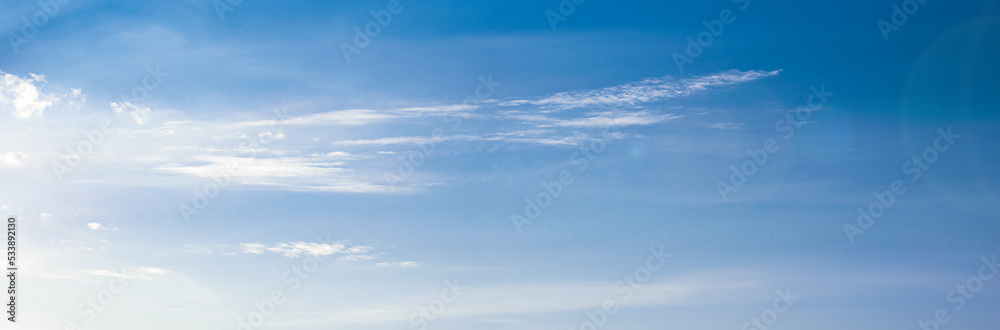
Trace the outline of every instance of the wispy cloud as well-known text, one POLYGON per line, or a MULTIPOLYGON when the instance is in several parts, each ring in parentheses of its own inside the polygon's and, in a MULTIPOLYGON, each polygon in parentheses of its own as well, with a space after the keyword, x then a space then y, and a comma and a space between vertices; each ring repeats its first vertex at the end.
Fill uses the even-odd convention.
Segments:
MULTIPOLYGON (((384 172, 398 161, 396 154, 406 154, 414 145, 452 142, 472 144, 488 142, 554 147, 572 147, 595 139, 587 129, 658 124, 683 118, 679 108, 650 107, 643 103, 666 100, 776 75, 778 71, 732 71, 695 78, 656 78, 595 90, 558 93, 533 99, 502 102, 484 102, 478 105, 444 104, 421 106, 402 106, 382 110, 362 109, 335 110, 301 115, 289 115, 286 111, 260 114, 268 120, 234 120, 226 118, 200 120, 184 117, 181 112, 160 110, 133 104, 111 104, 113 112, 143 126, 120 126, 105 137, 105 141, 86 157, 80 171, 73 171, 71 181, 110 182, 142 186, 161 185, 195 185, 224 176, 233 188, 315 192, 366 193, 404 193, 436 182, 393 187, 386 182, 384 172), (463 129, 432 136, 423 119, 444 116, 463 118, 463 129), (408 132, 395 136, 370 137, 373 132, 408 132), (592 107, 584 112, 557 110, 592 107), (482 131, 495 126, 496 132, 482 131), (351 130, 339 129, 351 125, 351 130)), ((52 122, 52 141, 30 140, 22 151, 0 150, 0 168, 47 169, 53 161, 65 161, 65 146, 80 142, 80 135, 64 133, 95 129, 100 116, 89 113, 79 118, 71 112, 60 112, 60 117, 40 119, 52 122), (80 128, 80 123, 92 123, 80 128)), ((15 104, 14 112, 26 116, 40 115, 47 107, 63 107, 54 94, 42 94, 37 85, 45 79, 34 75, 28 78, 5 75, 1 103, 15 104)), ((40 135, 24 129, 0 133, 9 138, 40 135)), ((461 152, 477 152, 483 148, 460 148, 461 152)), ((437 124, 450 126, 454 123, 438 118, 437 124)))
POLYGON ((124 270, 121 272, 117 272, 106 270, 91 270, 85 271, 86 274, 99 276, 118 277, 128 279, 151 280, 156 276, 165 274, 170 271, 162 268, 152 267, 136 267, 128 270, 124 270))
POLYGON ((96 222, 91 222, 86 225, 88 229, 93 230, 104 230, 119 231, 118 227, 108 227, 96 222))
POLYGON ((375 264, 376 267, 385 268, 414 268, 419 266, 419 263, 412 261, 404 261, 402 262, 380 262, 375 264))
MULTIPOLYGON (((393 109, 382 109, 378 110, 364 109, 337 110, 312 114, 303 115, 282 119, 281 123, 285 125, 314 125, 318 126, 327 125, 359 126, 395 120, 452 115, 461 115, 478 108, 477 106, 448 104, 435 106, 412 107, 393 109)), ((260 120, 235 123, 235 127, 260 126, 267 126, 273 124, 274 120, 260 120)))
POLYGON ((180 252, 186 254, 209 254, 213 251, 210 247, 191 244, 186 244, 182 249, 181 247, 180 252))
POLYGON ((654 114, 648 111, 628 112, 620 112, 606 111, 592 114, 586 117, 570 119, 554 119, 550 120, 550 124, 542 124, 543 127, 547 125, 565 127, 611 127, 641 125, 650 125, 674 119, 682 118, 684 116, 671 114, 654 114))
POLYGON ((562 110, 583 107, 623 105, 631 105, 642 103, 651 102, 686 96, 716 87, 721 87, 738 84, 776 75, 781 71, 760 71, 756 70, 746 71, 731 70, 721 73, 694 78, 675 79, 669 76, 660 78, 651 78, 636 82, 593 90, 566 92, 559 93, 536 100, 519 100, 504 102, 503 105, 515 105, 532 104, 556 110, 562 110))
POLYGON ((334 178, 345 178, 352 170, 341 167, 344 163, 337 161, 331 161, 319 156, 289 157, 255 158, 228 156, 199 156, 186 163, 175 163, 165 164, 155 169, 159 171, 191 175, 206 178, 211 178, 224 173, 239 182, 254 185, 284 185, 297 179, 328 180, 334 178))
POLYGON ((405 144, 410 145, 438 143, 449 141, 464 141, 468 142, 481 141, 492 141, 510 143, 521 143, 551 145, 575 145, 580 141, 584 139, 579 136, 567 137, 553 137, 544 135, 552 131, 536 130, 521 130, 521 131, 490 133, 475 135, 462 134, 436 137, 424 136, 411 136, 393 137, 373 139, 367 139, 345 140, 332 142, 333 145, 342 146, 361 146, 390 145, 405 144))
POLYGON ((261 243, 246 243, 240 244, 241 249, 240 253, 260 255, 266 253, 276 253, 289 258, 299 257, 304 255, 309 256, 330 256, 339 254, 350 255, 359 255, 367 253, 372 250, 372 246, 363 246, 359 245, 349 246, 345 243, 337 242, 326 244, 328 243, 304 242, 298 242, 278 243, 269 245, 261 243))

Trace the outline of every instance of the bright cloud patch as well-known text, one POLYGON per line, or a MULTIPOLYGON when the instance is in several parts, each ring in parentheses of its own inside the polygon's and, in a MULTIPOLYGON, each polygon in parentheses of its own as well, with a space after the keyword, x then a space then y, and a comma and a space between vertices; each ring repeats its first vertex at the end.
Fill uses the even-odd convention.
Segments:
POLYGON ((90 275, 116 277, 128 279, 151 280, 156 276, 165 274, 169 271, 163 268, 151 267, 134 267, 136 268, 127 269, 120 272, 116 272, 107 270, 89 270, 84 272, 90 275))
POLYGON ((244 254, 255 254, 260 255, 268 252, 280 254, 285 257, 292 258, 298 257, 303 255, 310 256, 330 256, 338 254, 352 255, 368 253, 373 247, 367 246, 349 246, 343 243, 335 242, 329 244, 312 242, 290 242, 288 243, 280 243, 269 245, 258 243, 244 243, 240 245, 244 254))
POLYGON ((40 75, 31 74, 29 78, 23 78, 0 71, 0 109, 12 109, 16 117, 21 118, 26 118, 34 116, 41 116, 45 110, 59 100, 54 94, 44 94, 36 83, 45 83, 44 76, 40 75))
POLYGON ((172 163, 155 168, 160 171, 191 175, 208 179, 221 176, 226 176, 241 184, 278 188, 283 190, 302 191, 353 192, 359 193, 378 192, 388 191, 390 187, 365 182, 353 169, 343 167, 345 163, 328 153, 298 157, 253 158, 229 156, 194 157, 193 161, 185 164, 172 163))
POLYGON ((13 166, 18 166, 22 165, 22 161, 25 157, 25 154, 20 152, 7 152, 0 155, 0 161, 8 165, 13 166))

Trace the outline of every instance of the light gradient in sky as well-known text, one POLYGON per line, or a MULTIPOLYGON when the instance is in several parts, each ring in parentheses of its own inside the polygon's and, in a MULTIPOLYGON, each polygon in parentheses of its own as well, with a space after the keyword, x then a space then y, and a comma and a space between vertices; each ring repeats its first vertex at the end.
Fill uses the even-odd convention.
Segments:
POLYGON ((4 2, 0 18, 0 208, 20 221, 19 329, 938 329, 993 329, 1000 323, 1000 282, 994 257, 1000 252, 1000 148, 1000 0, 941 1, 445 1, 85 1, 4 2))

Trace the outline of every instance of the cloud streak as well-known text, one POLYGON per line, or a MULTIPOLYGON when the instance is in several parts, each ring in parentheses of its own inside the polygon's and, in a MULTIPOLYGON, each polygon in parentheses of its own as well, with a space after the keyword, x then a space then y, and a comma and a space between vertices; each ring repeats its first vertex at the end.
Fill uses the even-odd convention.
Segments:
POLYGON ((241 250, 240 252, 244 254, 261 255, 267 253, 275 253, 287 258, 296 258, 302 256, 331 256, 340 254, 347 255, 362 255, 372 251, 372 246, 349 246, 345 243, 339 242, 327 243, 305 242, 300 241, 298 242, 278 243, 269 245, 261 243, 246 243, 240 244, 241 250))
MULTIPOLYGON (((545 147, 573 147, 594 139, 589 129, 608 127, 647 126, 685 118, 674 108, 668 113, 645 104, 668 100, 777 75, 779 71, 731 71, 701 77, 677 79, 669 77, 655 78, 594 90, 565 92, 524 100, 483 102, 479 105, 443 104, 424 106, 403 106, 385 110, 351 109, 296 115, 276 111, 269 120, 198 120, 181 116, 182 112, 164 111, 128 104, 111 104, 118 115, 128 115, 143 127, 120 126, 86 159, 71 180, 94 183, 125 183, 138 186, 196 186, 224 175, 234 187, 289 191, 355 193, 403 193, 413 191, 414 185, 394 187, 386 182, 383 171, 398 164, 399 157, 386 155, 404 154, 417 145, 449 143, 480 144, 490 142, 545 147), (442 120, 430 122, 421 119, 446 117, 462 120, 462 130, 454 129, 447 134, 433 135, 425 126, 452 127, 456 121, 442 120), (387 131, 409 133, 378 137, 370 134, 387 131), (579 108, 587 111, 558 111, 579 108), (492 132, 482 129, 496 127, 492 132)), ((52 142, 31 138, 21 151, 0 150, 0 169, 36 169, 42 171, 66 155, 65 146, 77 144, 82 137, 64 133, 93 130, 97 124, 81 127, 79 123, 90 123, 101 116, 90 113, 82 115, 60 111, 60 117, 39 119, 52 124, 45 136, 24 128, 3 132, 7 137, 52 136, 52 142)), ((40 117, 45 109, 64 106, 54 94, 45 94, 37 87, 45 79, 37 75, 25 78, 4 74, 0 107, 11 106, 17 117, 40 117)), ((456 148, 457 152, 480 152, 483 148, 456 148)), ((433 186, 436 182, 420 182, 418 186, 433 186)))
POLYGON ((563 110, 584 107, 630 105, 666 100, 686 96, 716 88, 739 84, 777 75, 781 70, 769 71, 760 71, 756 70, 746 71, 731 70, 725 72, 694 78, 675 79, 669 76, 658 78, 650 78, 635 82, 593 90, 556 93, 550 96, 535 100, 518 100, 502 103, 506 105, 516 105, 531 104, 555 110, 563 110))

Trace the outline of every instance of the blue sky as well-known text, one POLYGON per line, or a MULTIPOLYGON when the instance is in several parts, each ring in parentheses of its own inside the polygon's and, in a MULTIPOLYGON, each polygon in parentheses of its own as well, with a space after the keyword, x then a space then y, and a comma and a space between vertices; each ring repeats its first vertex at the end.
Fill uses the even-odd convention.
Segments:
POLYGON ((912 2, 687 1, 683 2, 533 1, 371 1, 189 1, 56 1, 3 4, 0 28, 0 208, 21 221, 20 327, 27 329, 597 329, 764 329, 866 329, 918 329, 942 310, 941 328, 992 329, 999 320, 1000 283, 991 280, 988 260, 1000 252, 997 162, 999 158, 1000 1, 912 2), (377 25, 365 46, 355 43, 356 31, 377 25), (894 6, 916 10, 893 22, 894 6), (859 224, 859 207, 873 221, 859 224), (344 58, 344 44, 360 50, 344 58), (676 53, 691 59, 679 67, 676 53), (700 53, 689 50, 701 36, 700 53))

